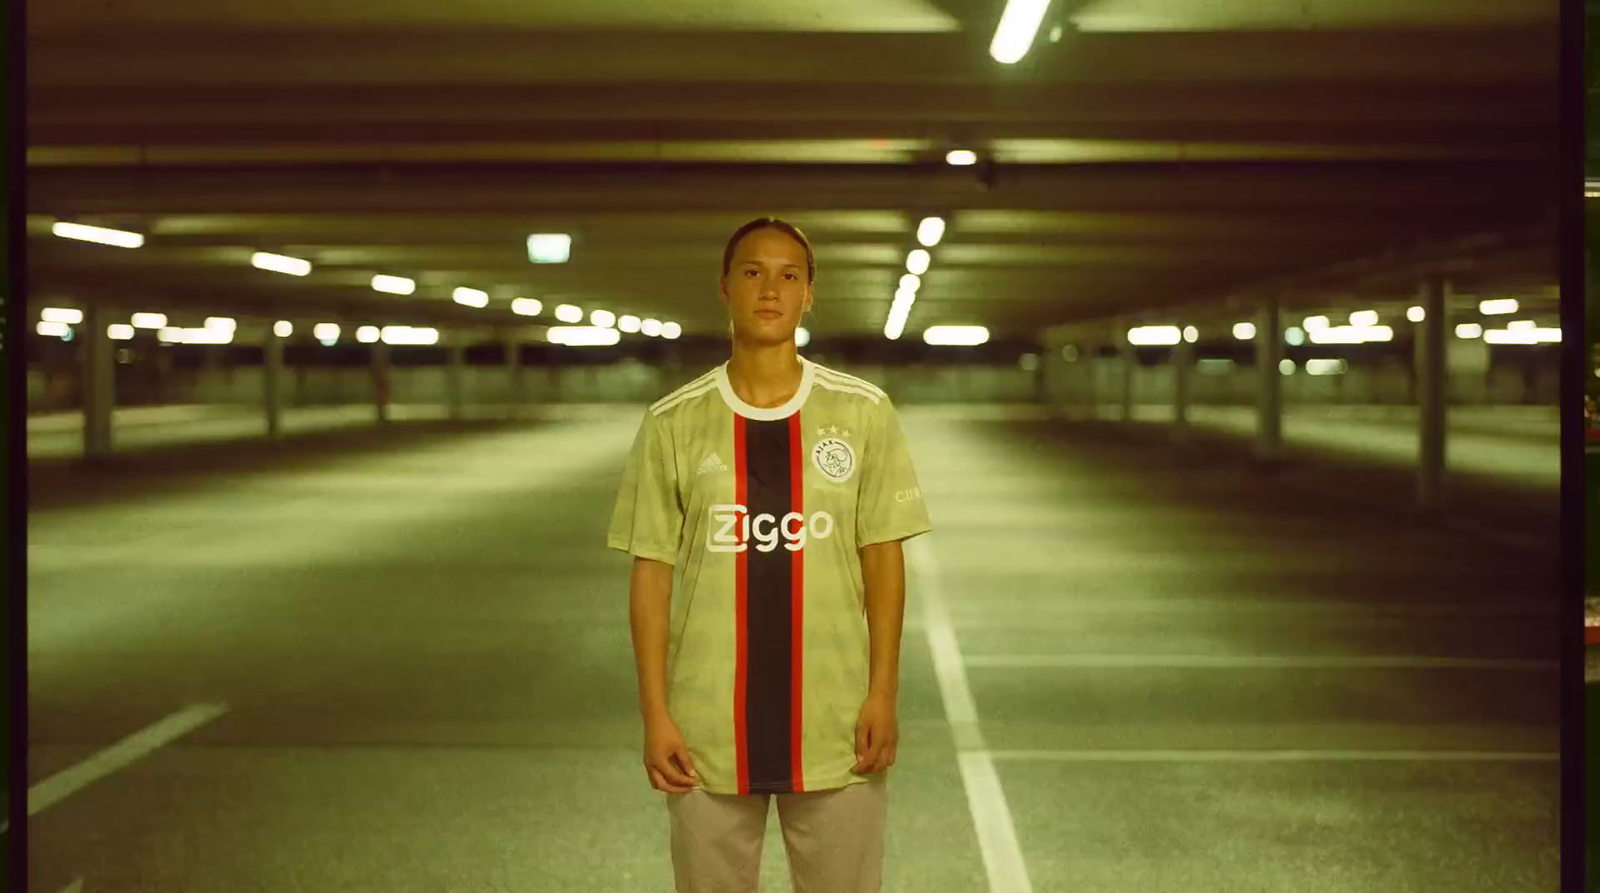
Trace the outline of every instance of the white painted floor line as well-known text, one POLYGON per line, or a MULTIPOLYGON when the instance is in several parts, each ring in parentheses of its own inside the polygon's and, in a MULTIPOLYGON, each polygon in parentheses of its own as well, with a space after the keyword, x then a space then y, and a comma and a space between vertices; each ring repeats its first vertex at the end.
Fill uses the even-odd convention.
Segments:
POLYGON ((28 815, 33 816, 89 785, 122 769, 221 715, 227 711, 227 706, 220 704, 196 704, 179 711, 131 735, 99 753, 32 786, 28 791, 28 815))
POLYGON ((1032 893, 1031 882, 1020 850, 1010 809, 989 752, 985 749, 974 700, 968 684, 953 626, 939 586, 938 570, 930 537, 924 534, 906 545, 906 559, 915 575, 916 591, 923 601, 923 626, 930 649, 945 711, 958 752, 958 764, 985 867, 989 893, 1032 893))
POLYGON ((1132 669, 1378 669, 1437 670, 1552 671, 1559 670, 1559 661, 1534 659, 1492 659, 1408 656, 1404 655, 1365 656, 1232 655, 1132 654, 1031 654, 966 655, 965 666, 1001 669, 1047 668, 1132 669))
POLYGON ((1559 752, 1478 751, 1448 751, 1432 750, 1410 751, 1346 750, 1305 751, 1287 750, 1054 750, 988 751, 992 760, 1048 762, 1183 762, 1247 763, 1268 762, 1546 762, 1559 760, 1559 752))
POLYGON ((59 893, 81 893, 83 882, 81 878, 75 880, 62 889, 59 893))

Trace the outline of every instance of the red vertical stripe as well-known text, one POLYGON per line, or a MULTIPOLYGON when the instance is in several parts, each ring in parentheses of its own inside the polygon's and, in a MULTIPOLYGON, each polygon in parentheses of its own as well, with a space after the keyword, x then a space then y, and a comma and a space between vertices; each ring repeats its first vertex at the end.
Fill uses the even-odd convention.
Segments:
MULTIPOLYGON (((736 659, 734 690, 734 722, 738 793, 744 795, 749 794, 749 754, 746 727, 748 555, 748 537, 743 534, 749 522, 747 511, 739 529, 740 538, 747 548, 736 554, 736 593, 735 597, 736 659)), ((736 505, 746 506, 748 488, 746 477, 748 466, 746 452, 745 418, 734 412, 736 505)))
MULTIPOLYGON (((792 552, 792 658, 791 735, 792 783, 794 792, 804 792, 802 733, 803 682, 804 548, 792 552)), ((791 511, 800 514, 802 529, 805 525, 803 440, 801 424, 801 415, 798 411, 790 417, 790 443, 792 502, 791 511)))

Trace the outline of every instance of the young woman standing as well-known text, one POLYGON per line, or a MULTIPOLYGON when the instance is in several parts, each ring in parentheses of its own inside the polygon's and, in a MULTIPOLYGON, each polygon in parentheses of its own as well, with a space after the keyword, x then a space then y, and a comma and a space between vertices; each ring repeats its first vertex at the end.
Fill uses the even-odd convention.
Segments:
POLYGON ((893 406, 881 388, 799 357, 794 333, 814 298, 815 262, 811 246, 796 226, 766 217, 740 227, 724 250, 720 292, 733 329, 731 358, 650 407, 629 455, 608 535, 608 546, 633 554, 630 614, 645 731, 644 765, 652 787, 666 793, 678 893, 755 893, 769 801, 775 795, 796 893, 876 893, 880 888, 887 806, 886 772, 896 758, 898 667, 904 603, 903 541, 932 528, 893 406))

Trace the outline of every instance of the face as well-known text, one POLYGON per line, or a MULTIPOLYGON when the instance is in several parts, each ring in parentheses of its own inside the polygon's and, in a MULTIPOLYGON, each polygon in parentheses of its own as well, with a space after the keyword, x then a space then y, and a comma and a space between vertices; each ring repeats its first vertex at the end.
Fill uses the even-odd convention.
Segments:
POLYGON ((729 268, 721 283, 721 298, 728 310, 737 337, 745 342, 767 344, 793 340, 803 312, 809 310, 812 299, 811 285, 807 281, 807 265, 805 249, 799 242, 781 230, 764 228, 747 233, 735 247, 729 268))

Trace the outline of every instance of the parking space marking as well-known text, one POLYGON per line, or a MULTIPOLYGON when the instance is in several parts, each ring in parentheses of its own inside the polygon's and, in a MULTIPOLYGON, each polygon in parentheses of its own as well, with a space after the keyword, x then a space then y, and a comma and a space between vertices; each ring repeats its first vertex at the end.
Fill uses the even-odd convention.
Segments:
POLYGON ((229 707, 222 704, 196 704, 183 709, 127 737, 99 753, 32 786, 28 791, 28 816, 33 816, 99 780, 120 770, 225 713, 229 707))
POLYGON ((1290 762, 1550 762, 1559 760, 1559 752, 1419 750, 1415 751, 1309 750, 1025 750, 991 751, 987 754, 995 761, 1072 762, 1088 763, 1093 762, 1202 762, 1225 763, 1290 762))
POLYGON ((1017 840, 1013 819, 990 752, 985 749, 974 700, 968 684, 953 626, 939 586, 937 564, 929 536, 925 535, 906 544, 906 560, 915 573, 916 589, 923 601, 923 627, 930 649, 945 711, 958 752, 958 764, 983 859, 990 893, 1032 893, 1031 883, 1017 840))
POLYGON ((1208 669, 1447 670, 1469 670, 1535 672, 1551 672, 1559 670, 1559 661, 1539 659, 1491 659, 1387 655, 1383 656, 1211 655, 1158 654, 1138 655, 1085 654, 1027 654, 1021 655, 967 655, 964 659, 965 666, 1001 669, 1066 668, 1111 669, 1208 669))

